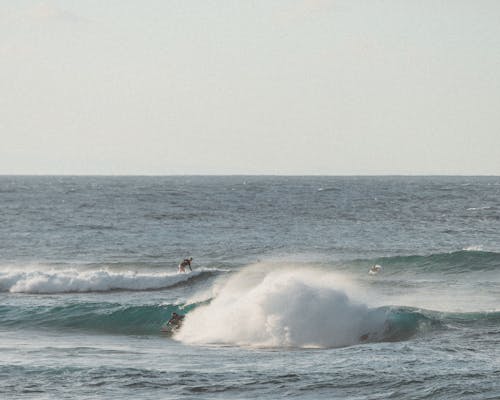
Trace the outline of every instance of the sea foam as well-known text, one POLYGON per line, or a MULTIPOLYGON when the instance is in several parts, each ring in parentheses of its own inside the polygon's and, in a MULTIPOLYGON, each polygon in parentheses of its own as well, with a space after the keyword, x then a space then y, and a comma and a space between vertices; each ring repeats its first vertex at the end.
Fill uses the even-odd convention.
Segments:
POLYGON ((214 268, 200 268, 188 273, 162 272, 113 271, 103 268, 84 270, 73 268, 52 268, 40 266, 35 268, 9 268, 0 272, 0 292, 25 293, 61 293, 124 290, 152 290, 170 287, 204 274, 210 274, 220 270, 214 268))
POLYGON ((226 344, 262 347, 336 347, 352 345, 368 340, 376 340, 381 338, 386 328, 386 310, 372 310, 366 305, 352 299, 347 293, 352 289, 351 283, 339 274, 313 268, 288 267, 278 267, 267 265, 257 265, 246 268, 230 278, 225 284, 220 287, 216 296, 208 305, 199 307, 187 315, 183 327, 175 337, 181 341, 196 344, 226 344))

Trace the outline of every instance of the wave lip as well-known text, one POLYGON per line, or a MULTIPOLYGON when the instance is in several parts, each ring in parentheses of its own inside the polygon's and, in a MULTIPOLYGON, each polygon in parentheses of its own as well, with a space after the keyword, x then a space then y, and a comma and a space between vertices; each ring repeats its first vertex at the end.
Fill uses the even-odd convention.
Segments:
POLYGON ((198 278, 215 274, 224 271, 216 268, 200 268, 185 274, 162 272, 113 271, 103 268, 83 271, 74 268, 62 269, 47 269, 39 268, 35 270, 25 271, 18 269, 9 270, 5 272, 0 272, 0 292, 39 294, 92 292, 101 292, 121 290, 139 291, 164 289, 198 278))

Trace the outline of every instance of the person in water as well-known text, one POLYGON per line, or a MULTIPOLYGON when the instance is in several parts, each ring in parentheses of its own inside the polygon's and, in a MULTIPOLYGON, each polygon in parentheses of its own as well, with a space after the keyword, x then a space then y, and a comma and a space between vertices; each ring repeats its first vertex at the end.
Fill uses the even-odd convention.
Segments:
POLYGON ((190 271, 192 271, 191 263, 193 259, 191 256, 189 259, 185 259, 179 264, 178 268, 178 272, 182 272, 182 273, 186 272, 186 267, 189 267, 190 271))
POLYGON ((169 324, 175 327, 179 327, 181 324, 185 316, 184 315, 180 315, 175 312, 173 312, 171 317, 167 324, 169 324))
POLYGON ((382 268, 380 265, 374 265, 370 268, 369 273, 372 274, 376 274, 380 272, 381 272, 382 268))

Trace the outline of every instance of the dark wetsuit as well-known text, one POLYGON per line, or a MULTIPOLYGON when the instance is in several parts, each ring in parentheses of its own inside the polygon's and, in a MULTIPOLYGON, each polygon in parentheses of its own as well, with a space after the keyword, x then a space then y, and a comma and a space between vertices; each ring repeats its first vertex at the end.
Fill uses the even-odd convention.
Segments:
POLYGON ((192 272, 191 264, 191 260, 187 259, 185 259, 180 263, 179 268, 180 271, 184 271, 187 265, 192 272))
POLYGON ((185 316, 183 315, 175 315, 171 317, 171 318, 168 322, 168 324, 172 326, 172 327, 179 328, 182 323, 185 316))

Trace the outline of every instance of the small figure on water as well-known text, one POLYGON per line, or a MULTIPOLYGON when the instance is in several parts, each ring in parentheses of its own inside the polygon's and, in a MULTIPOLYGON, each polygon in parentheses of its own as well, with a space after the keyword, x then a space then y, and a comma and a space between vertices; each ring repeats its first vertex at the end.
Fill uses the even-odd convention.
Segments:
POLYGON ((186 272, 186 267, 189 267, 190 271, 192 271, 191 263, 193 259, 191 256, 189 259, 184 259, 178 266, 178 272, 181 273, 181 272, 184 273, 186 272))
POLYGON ((382 268, 380 265, 374 265, 370 268, 369 273, 369 274, 373 275, 375 274, 379 274, 377 273, 381 272, 382 268))
POLYGON ((181 325, 185 316, 186 315, 182 315, 175 313, 177 312, 173 312, 171 317, 167 324, 173 328, 171 329, 176 329, 180 328, 181 325))

